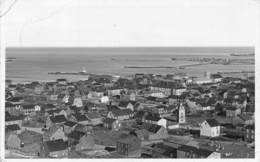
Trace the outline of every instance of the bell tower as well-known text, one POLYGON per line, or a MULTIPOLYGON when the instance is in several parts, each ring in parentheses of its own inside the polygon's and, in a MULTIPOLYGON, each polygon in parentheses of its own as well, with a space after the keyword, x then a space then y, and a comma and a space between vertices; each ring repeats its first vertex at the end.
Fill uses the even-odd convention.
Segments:
POLYGON ((179 124, 187 123, 186 122, 186 120, 185 107, 184 107, 182 102, 180 102, 179 98, 178 100, 178 108, 177 119, 179 124))

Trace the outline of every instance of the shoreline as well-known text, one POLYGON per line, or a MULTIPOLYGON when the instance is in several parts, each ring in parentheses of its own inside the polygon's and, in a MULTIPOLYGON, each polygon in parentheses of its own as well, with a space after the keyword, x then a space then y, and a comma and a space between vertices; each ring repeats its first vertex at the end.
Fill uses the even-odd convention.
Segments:
MULTIPOLYGON (((52 74, 48 73, 48 75, 57 76, 57 77, 45 79, 41 79, 33 78, 35 79, 29 78, 31 79, 20 78, 22 79, 18 78, 6 77, 6 80, 10 80, 13 82, 11 83, 20 84, 24 84, 34 82, 36 81, 41 83, 52 82, 60 78, 64 78, 73 82, 75 81, 75 82, 83 80, 88 80, 88 78, 76 78, 72 76, 81 76, 83 77, 88 75, 88 77, 99 77, 104 76, 117 77, 121 77, 125 78, 130 77, 134 77, 135 74, 137 74, 138 73, 127 74, 124 75, 120 74, 121 75, 115 74, 94 74, 90 73, 82 75, 79 73, 80 74, 68 73, 62 73, 52 74)), ((255 76, 255 71, 219 71, 214 73, 218 73, 222 75, 233 75, 231 74, 237 75, 241 77, 246 74, 255 76)), ((191 77, 201 78, 205 78, 202 73, 200 76, 198 76, 190 75, 186 73, 184 73, 186 76, 191 77)), ((174 74, 168 73, 171 75, 175 75, 177 76, 179 74, 174 74)), ((155 75, 160 75, 162 74, 152 74, 155 75)), ((149 74, 147 73, 142 73, 145 74, 149 74)), ((162 75, 167 75, 168 74, 164 74, 162 75)), ((230 76, 233 77, 237 77, 235 76, 230 76)))

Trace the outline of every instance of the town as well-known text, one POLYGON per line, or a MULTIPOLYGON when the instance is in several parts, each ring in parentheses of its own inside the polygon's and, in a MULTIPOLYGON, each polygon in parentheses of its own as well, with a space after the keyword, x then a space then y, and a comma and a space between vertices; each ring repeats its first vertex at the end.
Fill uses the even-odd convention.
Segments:
POLYGON ((14 83, 10 80, 6 80, 5 111, 5 152, 6 158, 175 158, 179 159, 184 158, 255 158, 255 128, 254 124, 255 102, 255 85, 254 76, 244 76, 238 77, 224 76, 218 73, 205 73, 205 77, 199 78, 171 74, 161 75, 139 73, 129 77, 102 75, 96 75, 90 76, 85 80, 71 82, 62 78, 49 82, 14 83))

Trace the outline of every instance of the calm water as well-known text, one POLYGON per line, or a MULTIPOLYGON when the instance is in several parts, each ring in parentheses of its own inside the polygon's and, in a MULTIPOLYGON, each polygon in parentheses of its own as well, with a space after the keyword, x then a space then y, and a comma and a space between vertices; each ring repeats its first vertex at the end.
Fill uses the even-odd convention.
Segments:
POLYGON ((58 78, 66 78, 70 80, 79 80, 85 78, 82 76, 74 76, 48 75, 48 72, 78 72, 85 68, 89 73, 105 74, 128 75, 135 73, 143 73, 164 74, 184 72, 193 76, 202 76, 205 71, 213 72, 224 71, 239 71, 246 70, 250 71, 254 70, 254 65, 207 65, 191 67, 183 69, 134 69, 124 68, 124 66, 174 66, 190 64, 193 62, 185 61, 171 61, 171 58, 196 58, 201 57, 230 58, 251 58, 249 57, 232 57, 228 55, 231 53, 253 53, 255 48, 247 48, 245 47, 237 48, 185 48, 180 48, 7 48, 7 57, 17 57, 14 61, 6 64, 6 79, 10 79, 16 82, 22 82, 38 80, 39 81, 53 81, 58 78))

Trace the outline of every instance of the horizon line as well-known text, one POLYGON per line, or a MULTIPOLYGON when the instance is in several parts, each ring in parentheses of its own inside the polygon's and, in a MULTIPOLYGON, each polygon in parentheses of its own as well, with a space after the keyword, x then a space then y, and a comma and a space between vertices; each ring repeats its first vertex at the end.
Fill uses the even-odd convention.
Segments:
POLYGON ((255 46, 26 46, 22 47, 18 46, 7 46, 3 48, 9 49, 12 48, 255 48, 255 46))

